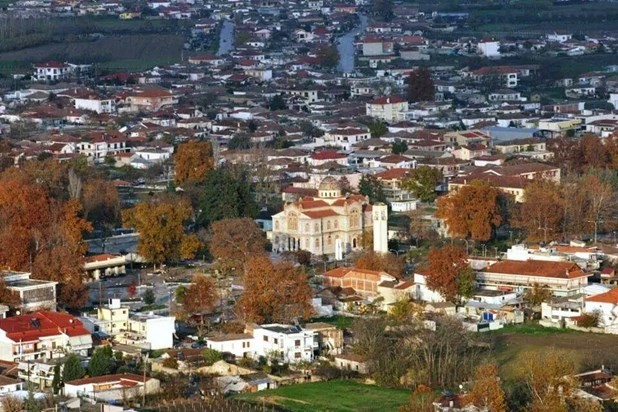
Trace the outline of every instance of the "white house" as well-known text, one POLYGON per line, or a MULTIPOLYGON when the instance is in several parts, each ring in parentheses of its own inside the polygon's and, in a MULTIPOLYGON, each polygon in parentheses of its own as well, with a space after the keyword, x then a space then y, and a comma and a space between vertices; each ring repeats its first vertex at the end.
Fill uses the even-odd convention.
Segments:
POLYGON ((366 104, 366 115, 383 120, 390 123, 394 123, 401 120, 405 120, 406 113, 409 109, 409 105, 407 101, 399 97, 394 96, 390 97, 380 97, 366 104))
POLYGON ((90 333, 78 319, 66 313, 46 311, 40 311, 32 314, 16 316, 0 319, 0 360, 13 362, 42 359, 49 359, 63 357, 68 352, 74 352, 84 356, 87 355, 88 350, 92 348, 92 338, 90 333))
POLYGON ((618 288, 613 288, 607 292, 592 296, 586 298, 584 305, 584 312, 589 313, 597 312, 600 316, 599 326, 612 327, 618 330, 618 288))
POLYGON ((414 281, 415 289, 414 293, 416 299, 426 302, 444 302, 445 298, 438 292, 430 288, 427 284, 427 280, 426 275, 419 273, 414 273, 414 281))
POLYGON ((344 129, 336 129, 326 132, 324 136, 320 138, 316 138, 316 143, 321 145, 338 147, 347 151, 351 150, 353 144, 355 144, 368 139, 372 136, 368 130, 353 128, 346 128, 344 129))
POLYGON ((258 356, 275 357, 279 360, 288 363, 297 363, 303 361, 313 361, 314 350, 317 346, 317 332, 303 329, 299 326, 286 325, 282 324, 268 324, 255 327, 253 330, 254 342, 255 347, 254 351, 258 356))
POLYGON ((213 349, 223 353, 229 353, 238 358, 251 357, 253 348, 253 335, 246 333, 240 334, 229 334, 210 337, 205 340, 207 348, 213 349))
POLYGON ((116 374, 114 375, 106 375, 80 379, 65 382, 64 391, 65 396, 72 398, 79 397, 85 397, 94 400, 108 402, 136 398, 145 394, 153 394, 158 392, 160 388, 160 381, 156 379, 135 374, 116 374))
POLYGON ((73 100, 75 108, 80 109, 93 111, 97 113, 112 113, 116 111, 116 107, 114 99, 103 98, 96 96, 91 97, 75 98, 73 100))
POLYGON ((35 65, 34 79, 40 81, 56 81, 64 79, 68 77, 72 71, 70 65, 56 61, 50 61, 35 65))
POLYGON ((500 44, 498 40, 492 39, 484 39, 479 42, 477 46, 477 50, 481 55, 485 57, 492 58, 500 57, 500 50, 499 52, 500 44))
POLYGON ((218 351, 233 354, 237 357, 250 357, 255 359, 262 357, 273 359, 286 363, 297 363, 303 361, 312 361, 315 353, 319 348, 318 331, 305 329, 299 326, 279 324, 254 325, 247 325, 246 333, 210 337, 205 340, 207 347, 218 351))
POLYGON ((175 332, 175 316, 161 316, 150 313, 130 313, 129 308, 121 305, 120 299, 111 299, 108 304, 98 309, 97 317, 84 316, 81 318, 86 328, 93 333, 100 332, 109 335, 118 343, 135 346, 145 349, 152 350, 164 349, 173 347, 173 336, 175 332))

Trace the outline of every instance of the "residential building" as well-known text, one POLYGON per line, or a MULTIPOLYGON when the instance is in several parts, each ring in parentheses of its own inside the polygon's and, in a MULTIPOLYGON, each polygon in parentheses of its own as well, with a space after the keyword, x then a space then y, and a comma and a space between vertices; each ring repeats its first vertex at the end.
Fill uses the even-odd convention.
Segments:
POLYGON ((276 359, 285 363, 297 363, 302 361, 309 362, 314 359, 314 351, 318 348, 317 331, 304 329, 299 326, 295 326, 280 324, 267 324, 265 325, 252 325, 249 329, 253 336, 254 354, 256 358, 262 356, 276 359))
POLYGON ((71 68, 68 64, 55 61, 48 61, 48 62, 37 64, 33 67, 35 68, 34 79, 38 81, 57 81, 65 79, 69 76, 71 72, 71 68))
POLYGON ((152 350, 164 349, 173 347, 173 336, 175 332, 175 316, 161 316, 150 313, 130 313, 129 307, 121 305, 120 299, 111 299, 108 304, 97 309, 97 317, 83 316, 84 325, 93 333, 102 333, 110 336, 118 343, 135 346, 145 349, 152 350))
POLYGON ((138 398, 144 395, 156 394, 160 389, 160 381, 154 378, 144 376, 135 374, 113 374, 86 378, 65 382, 63 391, 65 396, 72 398, 81 397, 96 401, 108 402, 119 401, 138 398))
POLYGON ((412 297, 415 290, 414 283, 407 281, 401 281, 396 277, 384 272, 361 269, 350 267, 340 267, 321 274, 323 287, 335 289, 346 289, 371 302, 379 297, 382 298, 381 305, 383 309, 388 311, 391 305, 402 299, 412 297))
POLYGON ((30 279, 31 274, 27 272, 7 271, 0 271, 0 278, 2 278, 8 289, 18 294, 20 299, 20 303, 19 308, 23 313, 32 312, 39 310, 47 310, 56 311, 56 286, 58 282, 30 279))
POLYGON ((478 52, 483 56, 489 58, 495 58, 500 57, 500 42, 494 39, 483 39, 478 43, 477 48, 478 52))
POLYGON ((92 347, 92 338, 90 333, 84 326, 80 320, 66 313, 44 311, 40 311, 26 315, 21 315, 8 318, 0 319, 0 360, 13 362, 43 359, 49 359, 62 357, 70 351, 85 356, 92 347))
POLYGON ((581 293, 582 289, 588 285, 588 278, 592 275, 583 271, 577 264, 570 262, 558 262, 536 261, 532 260, 522 261, 503 260, 492 264, 486 268, 476 272, 476 282, 478 287, 495 290, 510 291, 522 293, 536 285, 547 288, 556 296, 566 296, 581 293))
POLYGON ((353 145, 360 142, 365 141, 371 138, 371 134, 367 129, 349 128, 344 129, 336 129, 328 131, 320 138, 316 138, 316 143, 327 146, 331 146, 338 147, 346 151, 350 151, 353 145))
POLYGON ((146 89, 137 89, 128 93, 125 99, 125 102, 128 106, 128 110, 132 112, 146 111, 148 112, 160 110, 162 108, 170 106, 178 102, 177 101, 169 90, 161 88, 148 88, 146 89))
POLYGON ((366 115, 383 120, 386 122, 392 123, 406 119, 406 112, 410 109, 407 101, 399 97, 392 96, 390 97, 380 97, 366 104, 366 115))
POLYGON ((76 146, 77 152, 83 154, 91 161, 97 163, 102 162, 107 155, 115 156, 121 153, 126 153, 130 150, 127 146, 127 139, 121 136, 108 134, 109 133, 102 133, 92 139, 79 142, 76 146))
POLYGON ((599 313, 599 327, 605 327, 606 331, 610 331, 613 333, 618 333, 618 288, 613 288, 606 292, 592 296, 587 297, 584 302, 584 313, 599 313))
POLYGON ((253 357, 253 350, 255 345, 252 345, 254 338, 252 334, 246 333, 241 333, 239 334, 227 334, 209 337, 205 341, 206 347, 210 349, 216 350, 222 353, 228 353, 233 355, 237 358, 253 357))
POLYGON ((18 377, 26 382, 30 382, 38 386, 41 391, 47 388, 51 388, 55 373, 55 369, 56 365, 60 365, 60 372, 62 372, 66 358, 62 357, 63 358, 45 359, 38 359, 34 361, 20 361, 18 364, 18 377))

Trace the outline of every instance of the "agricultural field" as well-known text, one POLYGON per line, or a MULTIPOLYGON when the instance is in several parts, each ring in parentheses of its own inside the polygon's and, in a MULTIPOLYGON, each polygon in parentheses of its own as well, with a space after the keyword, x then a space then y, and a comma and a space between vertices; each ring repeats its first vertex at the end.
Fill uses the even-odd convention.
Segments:
POLYGON ((13 68, 24 62, 35 62, 49 60, 69 61, 74 62, 97 62, 98 66, 112 70, 142 70, 158 64, 168 64, 180 61, 183 44, 184 40, 182 36, 170 34, 143 34, 141 35, 124 35, 106 36, 97 40, 63 43, 54 43, 15 51, 0 53, 0 71, 4 68, 13 68))
POLYGON ((598 368, 603 364, 609 366, 618 367, 618 348, 615 344, 616 336, 599 334, 579 332, 567 329, 547 328, 535 325, 522 325, 507 328, 491 333, 495 339, 496 347, 493 357, 500 366, 501 376, 507 381, 515 381, 519 375, 518 366, 522 357, 527 351, 548 350, 564 350, 570 352, 579 366, 579 370, 598 368))
POLYGON ((397 411, 399 407, 405 404, 408 400, 410 392, 404 389, 396 389, 386 388, 349 381, 329 381, 286 386, 273 390, 237 395, 236 399, 246 400, 252 403, 268 405, 277 405, 295 412, 366 412, 379 410, 384 412, 397 411))

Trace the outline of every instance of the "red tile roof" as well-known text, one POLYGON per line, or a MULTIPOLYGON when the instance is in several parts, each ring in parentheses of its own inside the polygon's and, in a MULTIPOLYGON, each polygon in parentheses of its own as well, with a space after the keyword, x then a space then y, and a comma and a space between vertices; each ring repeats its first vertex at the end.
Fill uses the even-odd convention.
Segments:
POLYGON ((406 101, 405 100, 399 97, 395 96, 387 97, 388 96, 384 96, 373 100, 371 104, 379 105, 390 104, 402 103, 406 101))
POLYGON ((589 297, 586 300, 589 302, 607 303, 611 304, 618 305, 618 288, 614 288, 607 292, 589 297))
POLYGON ((312 219, 315 219, 327 217, 339 216, 339 214, 332 210, 321 210, 319 211, 308 211, 302 213, 312 219))
POLYGON ((348 157, 345 154, 339 153, 335 151, 331 151, 325 150, 327 151, 322 151, 314 153, 310 156, 312 159, 317 160, 321 160, 340 159, 348 157))
POLYGON ((16 316, 4 319, 0 319, 0 330, 6 332, 6 336, 10 339, 16 342, 20 341, 35 341, 46 336, 55 336, 64 333, 71 337, 85 335, 90 335, 90 331, 86 330, 81 321, 71 315, 66 313, 46 311, 40 311, 35 313, 26 315, 16 316))
POLYGON ((577 264, 570 262, 556 262, 532 260, 524 261, 519 261, 505 260, 493 264, 486 268, 483 272, 503 274, 511 274, 529 276, 546 277, 555 278, 570 279, 589 276, 577 264))

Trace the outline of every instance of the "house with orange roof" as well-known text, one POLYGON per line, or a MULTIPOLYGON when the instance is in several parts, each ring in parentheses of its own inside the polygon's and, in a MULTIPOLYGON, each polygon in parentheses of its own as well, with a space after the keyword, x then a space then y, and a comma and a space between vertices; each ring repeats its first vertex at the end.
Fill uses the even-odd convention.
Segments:
POLYGON ((73 352, 86 356, 88 351, 92 346, 92 340, 90 332, 86 329, 80 320, 67 313, 40 311, 35 313, 0 319, 0 360, 13 362, 51 359, 66 356, 67 351, 73 352))
POLYGON ((613 288, 607 292, 592 296, 586 298, 584 304, 584 313, 599 313, 599 327, 605 327, 607 331, 611 330, 611 333, 618 333, 618 288, 613 288))
POLYGON ((572 262, 559 262, 532 260, 521 261, 509 260, 503 260, 492 264, 482 270, 476 272, 476 282, 478 287, 491 290, 514 291, 518 293, 522 293, 536 285, 547 288, 551 291, 554 296, 566 296, 578 294, 588 285, 588 278, 593 274, 585 272, 580 266, 572 262))
POLYGON ((414 283, 410 281, 403 281, 394 276, 382 271, 375 271, 350 267, 339 267, 322 274, 323 286, 327 288, 338 289, 347 289, 370 302, 380 297, 382 309, 388 311, 389 308, 398 301, 404 298, 410 298, 415 289, 414 283))

